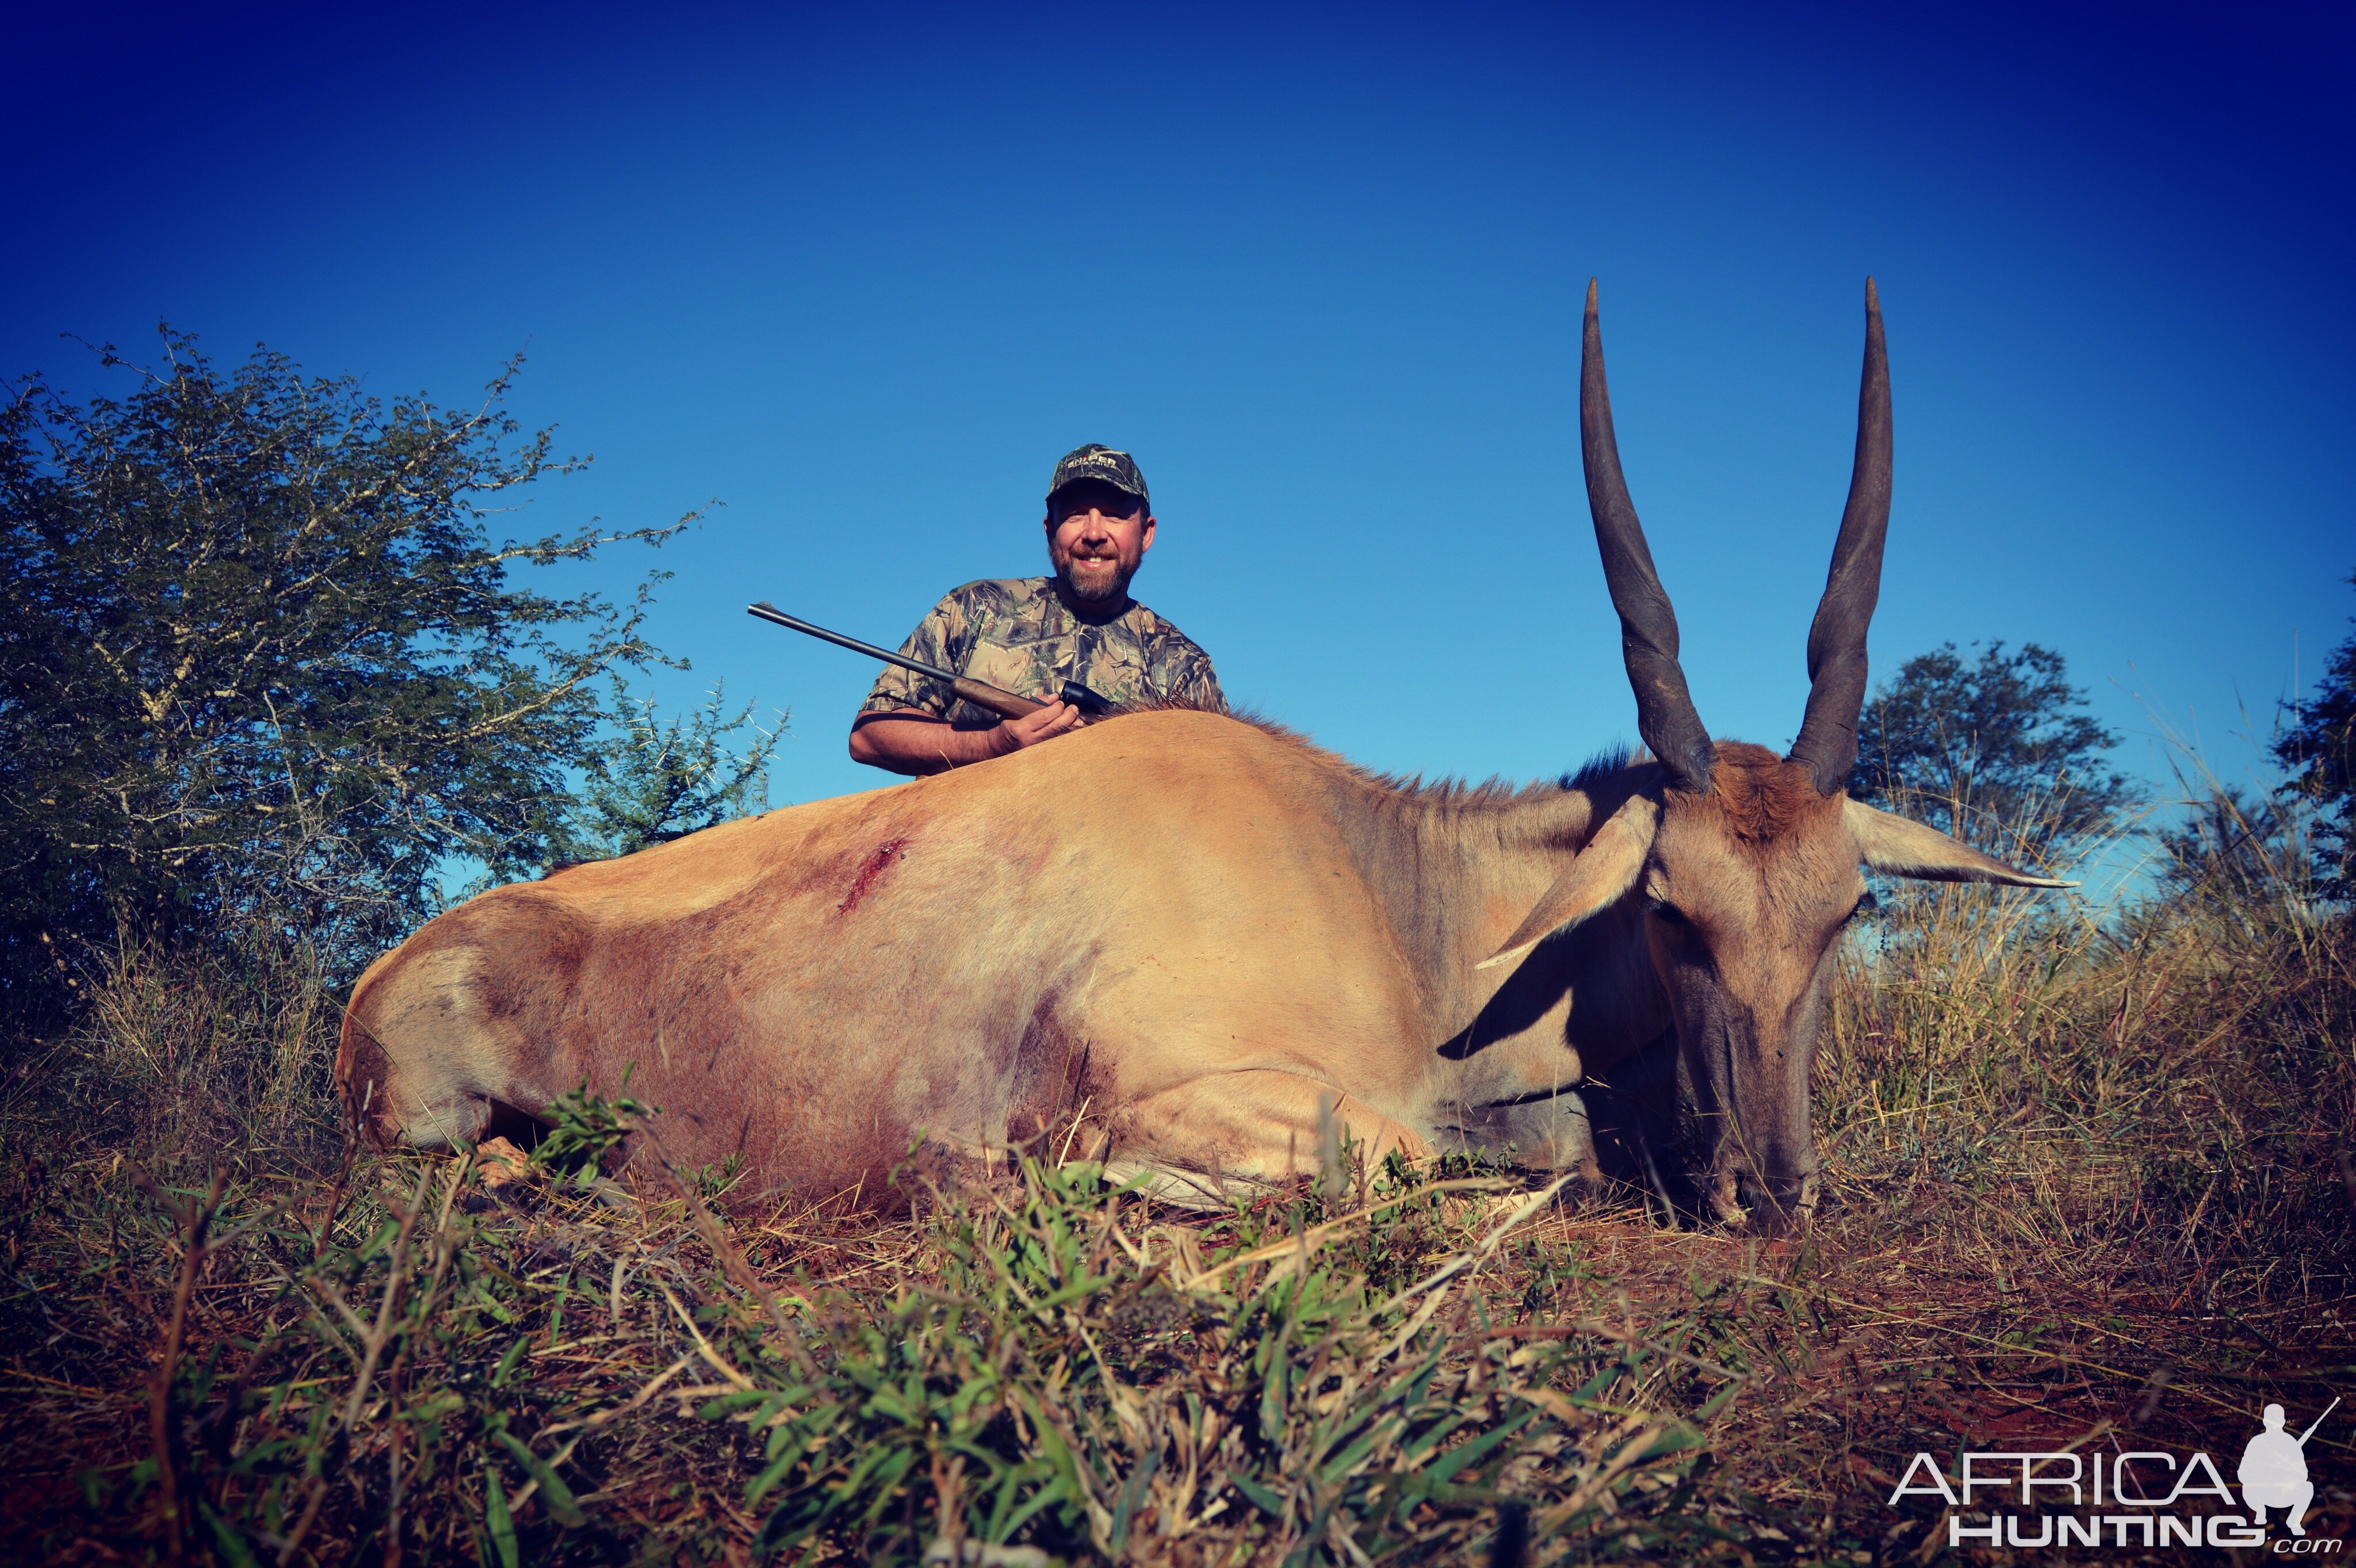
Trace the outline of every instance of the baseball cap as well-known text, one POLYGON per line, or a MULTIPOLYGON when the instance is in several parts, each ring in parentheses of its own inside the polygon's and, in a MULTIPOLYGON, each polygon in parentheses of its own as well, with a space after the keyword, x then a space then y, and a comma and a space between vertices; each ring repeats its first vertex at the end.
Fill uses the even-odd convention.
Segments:
POLYGON ((1151 500, 1144 479, 1130 454, 1098 444, 1081 446, 1063 457, 1055 467, 1048 493, 1048 500, 1070 485, 1086 482, 1101 482, 1136 498, 1150 509, 1151 500))

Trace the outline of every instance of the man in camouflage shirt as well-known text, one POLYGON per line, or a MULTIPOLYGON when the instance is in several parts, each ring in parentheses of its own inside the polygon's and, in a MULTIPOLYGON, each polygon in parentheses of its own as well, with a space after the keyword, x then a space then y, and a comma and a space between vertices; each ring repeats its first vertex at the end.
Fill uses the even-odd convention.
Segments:
POLYGON ((1164 618, 1129 596, 1127 587, 1154 540, 1156 524, 1143 477, 1129 454, 1091 444, 1066 455, 1052 475, 1044 526, 1054 576, 969 583, 945 596, 901 646, 902 654, 1047 703, 1039 713, 1013 721, 960 701, 943 682, 894 666, 884 669, 854 722, 849 746, 854 760, 906 774, 928 774, 1002 755, 1065 735, 1087 721, 1056 696, 1066 680, 1078 682, 1118 705, 1183 705, 1225 714, 1226 705, 1208 656, 1164 618))

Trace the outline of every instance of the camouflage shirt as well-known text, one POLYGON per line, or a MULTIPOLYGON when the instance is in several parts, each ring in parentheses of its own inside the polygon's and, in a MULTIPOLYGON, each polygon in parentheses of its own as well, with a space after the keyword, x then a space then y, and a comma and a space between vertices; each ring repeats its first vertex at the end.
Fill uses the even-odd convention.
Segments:
MULTIPOLYGON (((971 582, 945 596, 900 648, 902 654, 1038 701, 1051 698, 1066 680, 1076 680, 1115 703, 1175 703, 1226 714, 1226 704, 1207 654, 1167 620, 1134 600, 1123 614, 1101 625, 1082 621, 1066 607, 1049 577, 971 582)), ((960 724, 995 725, 999 715, 956 698, 944 683, 895 666, 886 666, 860 711, 863 714, 912 708, 960 724)))

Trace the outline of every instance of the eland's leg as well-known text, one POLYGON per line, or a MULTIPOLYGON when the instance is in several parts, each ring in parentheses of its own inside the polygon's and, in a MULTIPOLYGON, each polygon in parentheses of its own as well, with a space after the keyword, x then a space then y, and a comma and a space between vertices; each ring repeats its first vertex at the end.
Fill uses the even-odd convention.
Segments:
POLYGON ((1174 1167, 1182 1181, 1193 1176, 1273 1183, 1320 1172, 1322 1149, 1344 1138, 1356 1145, 1370 1168, 1396 1151, 1411 1159, 1426 1158, 1433 1150, 1421 1135, 1327 1084, 1280 1070, 1248 1069, 1205 1076, 1132 1102, 1117 1121, 1111 1155, 1124 1164, 1155 1168, 1174 1167))
POLYGON ((1502 1104, 1458 1108, 1454 1133, 1462 1140, 1462 1152, 1502 1160, 1525 1169, 1545 1171, 1577 1170, 1582 1182, 1593 1184, 1601 1179, 1589 1110, 1579 1090, 1566 1089, 1551 1096, 1502 1104))

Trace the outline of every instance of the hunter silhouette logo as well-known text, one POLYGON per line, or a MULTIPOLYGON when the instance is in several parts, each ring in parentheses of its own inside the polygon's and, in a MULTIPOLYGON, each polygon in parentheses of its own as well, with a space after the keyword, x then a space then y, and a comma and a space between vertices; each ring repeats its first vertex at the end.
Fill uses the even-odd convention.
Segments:
POLYGON ((2302 1517, 2312 1501, 2316 1488, 2308 1473, 2304 1444, 2340 1402, 2336 1396, 2330 1406, 2295 1439, 2284 1431, 2286 1416, 2283 1405, 2270 1402, 2263 1411, 2263 1430, 2248 1441, 2237 1474, 2254 1526, 2264 1527, 2268 1508, 2285 1509, 2285 1523, 2293 1536, 2304 1537, 2302 1517))

